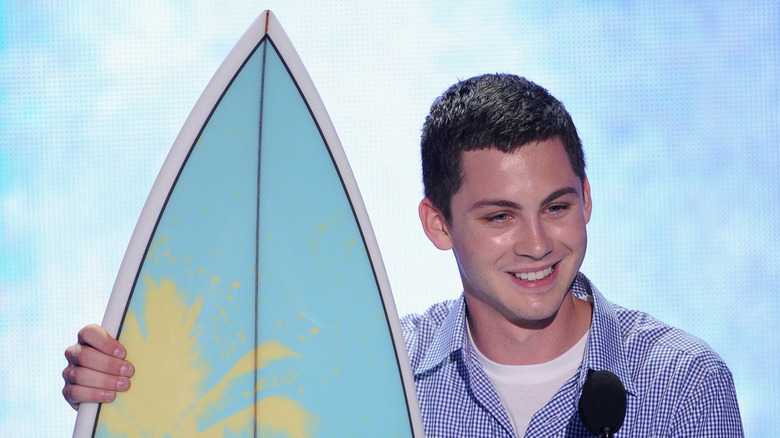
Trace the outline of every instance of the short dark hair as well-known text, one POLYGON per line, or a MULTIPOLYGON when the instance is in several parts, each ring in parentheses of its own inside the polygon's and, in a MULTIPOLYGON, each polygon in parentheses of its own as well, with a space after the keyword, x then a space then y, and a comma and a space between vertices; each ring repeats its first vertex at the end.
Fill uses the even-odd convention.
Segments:
POLYGON ((542 87, 527 79, 509 74, 487 74, 460 81, 453 85, 435 100, 422 128, 421 151, 424 192, 436 208, 442 212, 447 221, 451 221, 451 200, 462 184, 462 156, 465 151, 493 148, 509 153, 531 142, 543 141, 557 137, 562 141, 574 173, 584 182, 585 176, 585 160, 581 142, 571 117, 562 103, 542 87))

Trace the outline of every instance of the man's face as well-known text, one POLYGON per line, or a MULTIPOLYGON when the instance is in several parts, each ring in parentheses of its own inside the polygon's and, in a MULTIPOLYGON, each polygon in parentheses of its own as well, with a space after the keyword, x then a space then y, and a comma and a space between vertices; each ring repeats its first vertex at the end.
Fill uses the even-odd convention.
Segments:
POLYGON ((481 312, 482 317, 507 319, 514 324, 532 327, 544 324, 557 314, 561 317, 574 310, 564 300, 584 258, 586 247, 586 224, 590 218, 591 202, 587 179, 583 182, 574 174, 561 141, 556 138, 540 142, 527 144, 511 154, 492 149, 465 152, 463 156, 463 183, 451 202, 452 215, 450 223, 444 223, 444 241, 435 242, 440 248, 451 246, 457 261, 470 313, 481 312))

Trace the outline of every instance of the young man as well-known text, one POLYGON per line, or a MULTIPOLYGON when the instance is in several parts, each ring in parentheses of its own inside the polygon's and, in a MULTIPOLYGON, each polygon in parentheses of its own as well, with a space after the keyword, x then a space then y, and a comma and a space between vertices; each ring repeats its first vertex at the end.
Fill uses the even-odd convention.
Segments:
MULTIPOLYGON (((538 85, 517 76, 483 75, 455 84, 435 101, 423 128, 422 156, 425 197, 418 208, 424 231, 438 249, 454 251, 464 289, 460 299, 437 304, 421 315, 406 316, 402 322, 426 433, 430 437, 590 436, 578 414, 578 401, 589 372, 605 370, 615 374, 624 385, 627 402, 626 418, 617 436, 743 436, 732 376, 720 357, 701 341, 640 312, 627 310, 607 301, 579 270, 586 252, 586 228, 592 206, 581 143, 573 123, 563 105, 538 85)), ((63 394, 76 407, 80 401, 110 401, 118 390, 126 390, 134 368, 124 360, 125 350, 96 325, 81 331, 78 344, 68 349, 63 394)))

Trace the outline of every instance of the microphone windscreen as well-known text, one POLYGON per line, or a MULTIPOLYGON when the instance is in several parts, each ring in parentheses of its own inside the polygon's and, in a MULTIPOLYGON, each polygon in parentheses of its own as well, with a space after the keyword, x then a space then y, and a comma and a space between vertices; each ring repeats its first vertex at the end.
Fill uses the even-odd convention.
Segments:
POLYGON ((622 426, 626 412, 627 401, 624 386, 618 377, 612 372, 603 370, 590 372, 583 386, 578 409, 581 421, 590 432, 597 436, 602 436, 607 432, 612 435, 622 426))

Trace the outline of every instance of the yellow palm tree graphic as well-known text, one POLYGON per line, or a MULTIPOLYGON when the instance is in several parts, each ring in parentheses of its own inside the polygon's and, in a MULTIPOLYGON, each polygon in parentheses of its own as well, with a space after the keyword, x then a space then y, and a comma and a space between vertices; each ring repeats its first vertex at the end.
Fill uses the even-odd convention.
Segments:
MULTIPOLYGON (((238 379, 265 367, 272 361, 288 358, 300 358, 300 355, 276 341, 266 341, 237 361, 230 370, 212 388, 204 388, 202 383, 212 370, 201 357, 196 321, 202 307, 200 296, 191 306, 187 306, 174 283, 165 278, 157 284, 150 278, 145 278, 144 335, 136 312, 128 311, 125 321, 121 339, 131 353, 135 351, 144 353, 128 357, 136 366, 137 374, 133 377, 131 390, 118 396, 116 402, 102 405, 97 436, 118 437, 204 437, 249 436, 255 424, 260 435, 302 438, 313 436, 319 423, 319 418, 306 410, 298 401, 283 395, 259 397, 256 403, 252 390, 243 392, 239 401, 225 391, 235 385, 238 379), (238 402, 242 409, 226 412, 225 407, 238 402)), ((264 387, 262 380, 254 389, 261 394, 264 387)))

